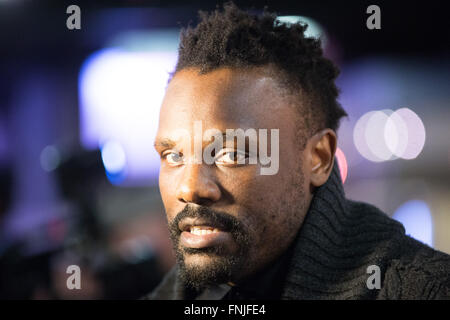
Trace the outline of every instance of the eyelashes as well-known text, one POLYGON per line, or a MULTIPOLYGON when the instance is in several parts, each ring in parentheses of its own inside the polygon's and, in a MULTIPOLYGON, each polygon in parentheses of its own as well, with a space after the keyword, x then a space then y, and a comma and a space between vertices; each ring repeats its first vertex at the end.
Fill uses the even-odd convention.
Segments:
MULTIPOLYGON (((215 163, 221 165, 229 166, 241 164, 245 164, 245 162, 249 157, 248 153, 237 150, 221 149, 214 157, 215 163)), ((169 165, 174 166, 178 166, 184 164, 185 160, 183 155, 181 152, 173 151, 166 151, 161 154, 161 159, 166 161, 169 165)))
POLYGON ((244 152, 235 150, 228 150, 221 152, 220 151, 216 157, 216 163, 228 165, 236 164, 241 163, 246 159, 248 158, 248 154, 244 152))

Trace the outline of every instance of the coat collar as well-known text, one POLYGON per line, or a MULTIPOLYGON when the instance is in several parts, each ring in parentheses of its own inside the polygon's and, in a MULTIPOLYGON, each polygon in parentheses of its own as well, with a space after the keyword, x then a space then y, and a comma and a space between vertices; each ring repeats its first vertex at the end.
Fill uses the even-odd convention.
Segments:
POLYGON ((346 199, 343 186, 336 160, 332 172, 327 182, 316 190, 303 224, 297 236, 293 256, 291 260, 281 299, 370 299, 376 294, 376 290, 368 290, 366 282, 368 278, 367 267, 371 265, 377 265, 384 271, 397 250, 400 241, 394 241, 404 236, 404 229, 401 224, 393 220, 373 206, 367 204, 355 202, 346 199))

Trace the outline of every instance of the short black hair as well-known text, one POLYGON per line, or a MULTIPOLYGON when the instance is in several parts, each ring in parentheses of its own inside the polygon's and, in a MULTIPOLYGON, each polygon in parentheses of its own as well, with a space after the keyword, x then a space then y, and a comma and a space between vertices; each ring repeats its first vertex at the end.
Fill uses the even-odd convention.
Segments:
POLYGON ((300 94, 300 89, 304 91, 308 99, 309 110, 302 110, 303 116, 306 120, 306 126, 314 133, 321 129, 330 128, 336 131, 339 126, 340 118, 347 115, 337 100, 339 91, 334 82, 339 73, 338 68, 328 59, 323 56, 320 39, 304 36, 307 24, 299 23, 287 25, 277 20, 276 14, 267 12, 266 7, 262 15, 253 15, 240 9, 232 2, 224 3, 223 10, 217 9, 210 13, 199 11, 200 22, 194 29, 190 26, 181 30, 178 62, 174 73, 189 68, 198 68, 200 75, 223 67, 238 68, 243 69, 247 68, 265 66, 274 66, 283 78, 283 86, 300 94))

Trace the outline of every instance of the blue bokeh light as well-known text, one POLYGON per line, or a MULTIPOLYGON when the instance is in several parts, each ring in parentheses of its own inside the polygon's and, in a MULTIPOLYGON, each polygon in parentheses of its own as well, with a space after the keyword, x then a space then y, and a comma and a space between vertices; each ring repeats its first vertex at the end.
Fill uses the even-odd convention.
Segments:
POLYGON ((433 244, 433 225, 431 212, 428 206, 424 201, 418 200, 410 200, 405 203, 398 208, 395 212, 393 216, 394 219, 402 223, 404 226, 407 234, 416 239, 430 246, 434 245, 433 244))

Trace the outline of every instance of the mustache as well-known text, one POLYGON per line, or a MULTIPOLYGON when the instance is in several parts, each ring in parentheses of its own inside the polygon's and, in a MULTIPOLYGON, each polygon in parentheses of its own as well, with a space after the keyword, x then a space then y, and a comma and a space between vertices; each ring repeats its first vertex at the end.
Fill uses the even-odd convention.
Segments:
POLYGON ((172 238, 174 239, 179 237, 182 231, 179 228, 179 223, 187 218, 196 218, 200 219, 210 225, 219 227, 221 230, 229 232, 233 235, 237 236, 245 232, 245 228, 241 222, 235 217, 229 214, 211 209, 207 207, 202 206, 198 206, 194 207, 188 204, 181 210, 169 224, 169 230, 172 238))

